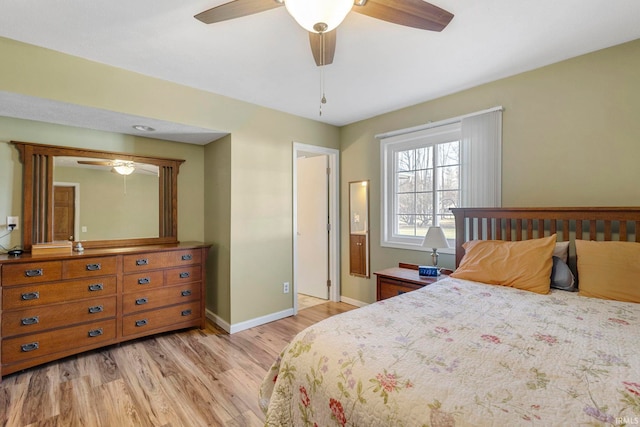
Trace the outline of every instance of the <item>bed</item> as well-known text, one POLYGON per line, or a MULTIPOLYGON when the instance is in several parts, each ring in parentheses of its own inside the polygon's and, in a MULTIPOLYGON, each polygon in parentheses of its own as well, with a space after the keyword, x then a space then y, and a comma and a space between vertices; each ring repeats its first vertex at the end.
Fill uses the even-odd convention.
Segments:
POLYGON ((386 426, 627 425, 640 424, 640 244, 640 208, 512 208, 454 209, 456 228, 456 272, 432 285, 324 320, 300 332, 275 360, 260 389, 260 403, 269 426, 386 426))

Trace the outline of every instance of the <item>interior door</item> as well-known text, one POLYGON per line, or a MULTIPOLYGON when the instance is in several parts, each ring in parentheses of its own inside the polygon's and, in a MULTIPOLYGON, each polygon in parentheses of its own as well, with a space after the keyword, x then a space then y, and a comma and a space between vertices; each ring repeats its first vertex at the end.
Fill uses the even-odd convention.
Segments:
POLYGON ((329 276, 329 266, 328 195, 328 177, 327 173, 328 161, 328 155, 319 155, 311 157, 302 157, 297 159, 297 217, 298 265, 297 286, 298 292, 304 294, 328 300, 329 291, 327 284, 329 276))
POLYGON ((53 241, 68 240, 74 240, 75 218, 75 188, 72 186, 54 186, 54 219, 53 241))

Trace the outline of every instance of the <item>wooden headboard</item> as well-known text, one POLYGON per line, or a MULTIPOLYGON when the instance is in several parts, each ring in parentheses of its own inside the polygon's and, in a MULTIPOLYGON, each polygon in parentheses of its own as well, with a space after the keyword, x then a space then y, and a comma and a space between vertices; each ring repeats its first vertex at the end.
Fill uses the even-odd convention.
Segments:
POLYGON ((640 242, 640 207, 566 207, 561 208, 451 208, 455 218, 456 238, 456 268, 464 255, 463 243, 470 240, 495 240, 518 241, 549 236, 555 233, 558 241, 572 241, 576 239, 584 239, 604 241, 616 240, 640 242))

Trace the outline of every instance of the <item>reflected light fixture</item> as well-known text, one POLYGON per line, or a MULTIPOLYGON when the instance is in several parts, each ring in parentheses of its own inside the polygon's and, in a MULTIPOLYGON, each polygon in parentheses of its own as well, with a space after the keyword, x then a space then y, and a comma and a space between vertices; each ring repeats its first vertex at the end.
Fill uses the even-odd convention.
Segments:
POLYGON ((118 174, 123 175, 128 175, 132 174, 135 170, 135 167, 133 162, 119 162, 115 164, 114 164, 113 168, 118 174))
POLYGON ((285 6, 290 15, 305 29, 310 32, 319 33, 323 33, 331 31, 337 27, 344 19, 354 4, 353 0, 284 0, 285 6))
POLYGON ((443 231, 441 227, 437 226, 429 227, 429 228, 424 238, 422 243, 422 247, 432 248, 432 258, 433 266, 437 266, 438 258, 437 248, 448 248, 449 246, 443 231))

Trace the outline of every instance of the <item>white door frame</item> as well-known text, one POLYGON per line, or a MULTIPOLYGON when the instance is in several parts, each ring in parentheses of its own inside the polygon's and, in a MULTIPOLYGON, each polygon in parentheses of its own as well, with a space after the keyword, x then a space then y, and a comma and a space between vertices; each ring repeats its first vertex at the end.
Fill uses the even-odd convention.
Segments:
POLYGON ((340 286, 340 255, 339 190, 340 186, 339 177, 339 150, 330 148, 293 142, 293 189, 293 310, 295 315, 298 309, 297 298, 297 283, 298 267, 297 252, 298 248, 297 229, 297 158, 305 153, 328 155, 328 164, 331 172, 329 178, 329 219, 331 226, 329 234, 329 278, 331 281, 331 286, 329 296, 329 301, 339 302, 341 297, 340 286))

